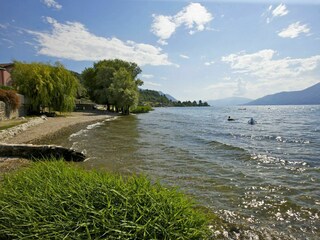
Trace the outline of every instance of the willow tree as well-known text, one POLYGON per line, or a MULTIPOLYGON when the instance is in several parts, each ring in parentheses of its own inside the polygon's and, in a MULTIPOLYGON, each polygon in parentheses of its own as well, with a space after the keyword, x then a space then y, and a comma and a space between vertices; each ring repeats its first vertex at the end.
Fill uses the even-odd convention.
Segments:
POLYGON ((104 60, 94 63, 93 67, 85 69, 82 73, 82 78, 85 86, 87 87, 89 95, 94 102, 107 105, 109 111, 112 104, 119 112, 121 110, 123 114, 129 114, 130 107, 135 105, 139 94, 138 87, 144 83, 136 77, 140 74, 141 70, 136 63, 129 62, 118 59, 112 60, 104 60))
POLYGON ((19 93, 23 94, 27 98, 32 110, 38 113, 45 108, 49 108, 49 111, 54 110, 62 112, 72 111, 74 108, 76 95, 79 83, 72 73, 66 69, 59 63, 54 65, 39 63, 25 63, 16 61, 14 64, 14 68, 12 72, 12 77, 14 85, 19 93))
POLYGON ((115 72, 113 77, 113 81, 108 89, 109 99, 110 102, 115 106, 117 110, 121 110, 121 111, 124 115, 128 115, 130 111, 130 107, 133 106, 137 105, 139 98, 139 94, 138 85, 141 83, 138 81, 134 81, 132 75, 124 68, 122 68, 118 70, 120 71, 115 72))

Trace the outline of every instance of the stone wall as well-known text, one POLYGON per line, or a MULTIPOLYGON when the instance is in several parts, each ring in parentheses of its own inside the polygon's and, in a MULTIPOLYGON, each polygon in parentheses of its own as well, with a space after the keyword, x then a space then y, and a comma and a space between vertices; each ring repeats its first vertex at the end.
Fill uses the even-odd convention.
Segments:
POLYGON ((0 121, 7 119, 11 119, 21 117, 26 115, 25 103, 25 99, 23 95, 17 94, 19 98, 20 102, 20 108, 14 111, 8 110, 7 111, 5 102, 1 101, 0 102, 0 121))
POLYGON ((5 118, 6 120, 6 106, 4 102, 0 101, 0 121, 4 120, 5 118))

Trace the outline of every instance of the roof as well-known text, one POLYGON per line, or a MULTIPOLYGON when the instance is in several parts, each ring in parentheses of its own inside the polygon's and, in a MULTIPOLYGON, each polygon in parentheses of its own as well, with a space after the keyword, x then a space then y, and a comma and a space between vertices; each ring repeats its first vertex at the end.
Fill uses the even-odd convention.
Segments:
POLYGON ((0 63, 0 69, 4 69, 8 67, 11 67, 15 64, 13 63, 0 63))

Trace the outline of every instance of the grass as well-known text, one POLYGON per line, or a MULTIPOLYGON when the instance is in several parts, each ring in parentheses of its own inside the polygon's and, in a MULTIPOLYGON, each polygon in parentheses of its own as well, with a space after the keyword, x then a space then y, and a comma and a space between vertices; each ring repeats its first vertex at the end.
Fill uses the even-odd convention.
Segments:
POLYGON ((0 121, 0 130, 3 130, 11 128, 24 123, 28 122, 28 120, 24 119, 25 120, 17 119, 19 120, 15 119, 13 120, 8 120, 0 121))
POLYGON ((157 183, 153 184, 144 176, 135 176, 124 178, 118 175, 93 171, 87 171, 68 163, 60 161, 53 161, 37 162, 28 167, 6 175, 0 183, 0 239, 205 239, 209 236, 208 227, 208 217, 200 210, 195 208, 194 203, 186 196, 174 189, 168 189, 157 183))

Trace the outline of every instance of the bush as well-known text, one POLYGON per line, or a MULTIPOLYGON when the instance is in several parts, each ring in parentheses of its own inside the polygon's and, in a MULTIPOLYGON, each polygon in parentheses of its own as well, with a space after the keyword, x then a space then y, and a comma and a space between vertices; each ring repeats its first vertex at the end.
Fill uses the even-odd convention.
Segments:
POLYGON ((152 184, 144 177, 133 176, 125 179, 117 175, 92 171, 86 171, 62 161, 51 161, 47 162, 38 162, 23 170, 6 175, 0 185, 0 239, 117 239, 202 239, 207 236, 208 224, 205 215, 194 207, 188 198, 175 190, 166 189, 158 184, 152 184))
POLYGON ((147 105, 148 106, 138 106, 130 112, 135 113, 137 114, 138 113, 148 113, 148 112, 153 110, 152 107, 151 107, 147 105))
POLYGON ((1 101, 5 102, 7 106, 8 106, 11 111, 14 111, 19 108, 20 103, 19 98, 16 93, 16 91, 12 90, 8 90, 0 89, 0 101, 1 101))

